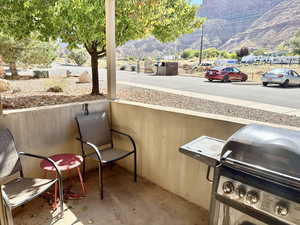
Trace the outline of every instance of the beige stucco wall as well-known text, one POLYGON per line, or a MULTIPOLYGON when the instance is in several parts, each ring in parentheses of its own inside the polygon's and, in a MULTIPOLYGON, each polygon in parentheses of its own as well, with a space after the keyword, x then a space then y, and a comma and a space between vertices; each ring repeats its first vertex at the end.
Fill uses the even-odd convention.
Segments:
MULTIPOLYGON (((208 209, 210 196, 211 186, 206 180, 206 174, 207 166, 194 159, 188 157, 179 152, 179 147, 184 144, 200 136, 204 135, 211 136, 222 139, 226 139, 245 124, 247 121, 234 122, 221 117, 213 119, 219 117, 198 113, 185 111, 181 110, 169 109, 165 107, 153 106, 148 106, 140 104, 124 102, 113 102, 111 107, 112 111, 112 115, 113 127, 130 134, 136 140, 138 152, 138 173, 142 176, 167 190, 172 192, 190 201, 208 209)), ((120 164, 131 170, 133 165, 131 160, 126 160, 120 164)))
MULTIPOLYGON (((75 120, 75 116, 83 113, 82 108, 82 104, 68 104, 68 105, 41 107, 33 109, 19 110, 4 112, 4 114, 0 116, 0 129, 5 128, 9 128, 14 137, 18 151, 22 151, 30 153, 48 156, 61 153, 77 153, 81 154, 81 150, 79 142, 75 140, 75 137, 79 137, 75 120)), ((40 161, 26 157, 22 162, 26 176, 40 176, 42 171, 39 166, 40 161)), ((101 101, 89 102, 89 110, 90 112, 102 110, 109 110, 109 102, 105 100, 101 101)), ((88 163, 90 169, 95 167, 95 163, 88 163)))

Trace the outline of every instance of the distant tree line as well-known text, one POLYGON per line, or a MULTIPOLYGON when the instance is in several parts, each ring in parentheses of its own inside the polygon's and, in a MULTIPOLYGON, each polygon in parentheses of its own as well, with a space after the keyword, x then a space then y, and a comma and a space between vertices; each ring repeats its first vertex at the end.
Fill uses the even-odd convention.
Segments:
MULTIPOLYGON (((208 59, 222 58, 231 59, 236 59, 237 57, 237 53, 235 52, 228 52, 224 50, 219 50, 215 48, 210 48, 203 50, 203 58, 208 59)), ((199 57, 200 52, 199 50, 187 49, 181 53, 181 58, 185 59, 189 59, 197 57, 199 57)))

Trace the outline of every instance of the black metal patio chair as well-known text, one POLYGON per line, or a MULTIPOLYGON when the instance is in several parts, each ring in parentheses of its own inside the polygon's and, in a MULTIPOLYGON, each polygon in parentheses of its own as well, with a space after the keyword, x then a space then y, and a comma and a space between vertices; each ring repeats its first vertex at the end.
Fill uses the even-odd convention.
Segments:
POLYGON ((22 152, 17 152, 13 136, 8 129, 0 130, 0 168, 1 190, 2 197, 4 201, 7 219, 9 225, 13 224, 12 210, 17 207, 23 205, 28 202, 39 196, 47 190, 54 184, 58 181, 59 190, 60 208, 60 212, 61 218, 63 215, 63 187, 61 174, 55 163, 50 159, 46 157, 22 152), (43 159, 49 161, 55 167, 57 174, 57 178, 53 179, 25 178, 24 176, 22 167, 20 159, 21 156, 31 157, 39 159, 43 159))
POLYGON ((137 181, 137 168, 136 146, 134 141, 132 137, 127 134, 120 132, 110 128, 107 113, 105 112, 99 112, 86 115, 80 115, 76 117, 77 124, 79 130, 80 138, 77 138, 81 143, 82 154, 83 158, 83 176, 85 180, 85 162, 86 158, 91 158, 99 162, 99 184, 101 199, 103 199, 103 166, 110 164, 114 162, 122 159, 133 154, 134 158, 134 181, 137 181), (130 141, 133 149, 129 151, 114 148, 112 135, 113 133, 127 137, 130 141), (93 150, 92 152, 85 148, 84 145, 88 146, 89 148, 93 150), (100 150, 102 146, 109 146, 104 148, 100 150))

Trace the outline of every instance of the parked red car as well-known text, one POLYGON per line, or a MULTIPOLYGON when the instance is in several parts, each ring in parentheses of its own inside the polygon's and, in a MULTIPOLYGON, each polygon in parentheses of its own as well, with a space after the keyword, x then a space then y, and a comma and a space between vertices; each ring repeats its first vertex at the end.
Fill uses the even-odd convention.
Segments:
POLYGON ((240 71, 240 70, 234 67, 214 67, 216 68, 209 69, 205 74, 205 79, 206 77, 209 81, 218 80, 224 82, 237 81, 235 80, 242 81, 246 81, 248 78, 248 76, 240 71))

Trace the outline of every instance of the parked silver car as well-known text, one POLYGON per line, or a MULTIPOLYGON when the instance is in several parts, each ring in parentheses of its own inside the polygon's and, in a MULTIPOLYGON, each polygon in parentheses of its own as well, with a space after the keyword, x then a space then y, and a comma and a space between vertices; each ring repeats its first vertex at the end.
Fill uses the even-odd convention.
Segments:
POLYGON ((275 69, 262 75, 261 80, 262 78, 263 86, 267 86, 269 84, 278 84, 283 87, 293 86, 296 85, 300 85, 300 76, 296 71, 289 69, 275 69))

